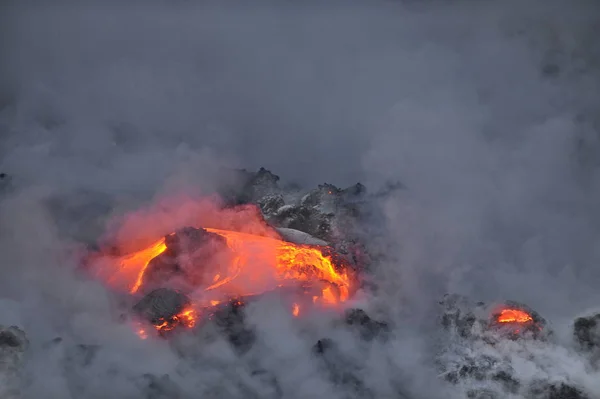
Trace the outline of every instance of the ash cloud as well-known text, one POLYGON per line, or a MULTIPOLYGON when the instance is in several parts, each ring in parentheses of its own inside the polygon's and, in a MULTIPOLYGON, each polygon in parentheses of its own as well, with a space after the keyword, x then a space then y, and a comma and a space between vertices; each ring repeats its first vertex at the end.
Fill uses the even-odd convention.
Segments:
MULTIPOLYGON (((600 302, 597 292, 600 229, 598 164, 599 8, 594 2, 434 1, 393 2, 216 4, 208 2, 187 2, 115 5, 92 1, 78 4, 21 2, 3 6, 0 115, 2 188, 0 242, 4 260, 0 269, 0 324, 21 324, 31 341, 25 397, 181 397, 200 392, 207 397, 344 397, 405 395, 409 397, 452 397, 429 364, 432 307, 444 292, 458 292, 480 300, 516 299, 541 312, 566 337, 571 318, 600 302), (209 194, 232 178, 222 168, 262 166, 306 187, 327 181, 343 187, 359 180, 375 191, 389 181, 401 181, 407 188, 378 203, 384 221, 373 245, 387 255, 374 272, 380 287, 377 297, 364 300, 400 325, 391 347, 365 347, 346 331, 333 330, 323 315, 300 327, 272 301, 260 301, 249 311, 261 337, 243 361, 222 340, 207 332, 199 342, 158 343, 140 340, 114 318, 118 305, 102 285, 82 279, 75 272, 82 243, 96 240, 113 216, 170 193, 209 194), (330 370, 311 355, 311 345, 325 332, 342 344, 333 362, 347 366, 342 375, 362 375, 365 389, 328 379, 330 370), (71 352, 77 344, 100 345, 93 367, 78 370, 78 355, 71 352), (144 380, 169 373, 169 382, 144 380), (57 335, 63 340, 47 347, 57 335), (268 380, 277 379, 277 390, 268 380)), ((557 350, 548 351, 549 374, 585 373, 579 362, 557 350)), ((597 373, 578 378, 598 395, 597 373)), ((519 364, 525 375, 534 367, 524 361, 519 364)))

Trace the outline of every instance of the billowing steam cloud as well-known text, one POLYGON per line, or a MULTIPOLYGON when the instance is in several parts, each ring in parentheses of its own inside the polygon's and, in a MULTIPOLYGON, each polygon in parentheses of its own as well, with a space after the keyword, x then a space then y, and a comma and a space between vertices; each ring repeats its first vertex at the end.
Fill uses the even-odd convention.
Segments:
MULTIPOLYGON (((89 1, 74 5, 19 2, 4 7, 0 78, 1 186, 0 219, 0 324, 21 326, 29 339, 22 376, 25 398, 240 398, 391 397, 434 398, 465 397, 461 386, 452 391, 438 378, 433 360, 437 339, 433 309, 440 297, 450 290, 487 302, 509 298, 526 303, 549 319, 565 347, 569 346, 571 320, 586 309, 599 306, 600 250, 599 111, 600 11, 593 1, 367 2, 297 4, 289 2, 250 5, 197 2, 115 5, 89 1), (382 255, 373 271, 378 293, 359 296, 362 306, 386 317, 394 327, 392 341, 368 346, 347 331, 333 328, 326 314, 298 322, 275 300, 264 299, 249 307, 249 320, 257 329, 258 340, 250 352, 240 357, 216 333, 172 343, 141 340, 119 320, 119 301, 101 284, 81 277, 77 272, 84 245, 97 242, 117 216, 172 195, 209 195, 236 180, 229 168, 256 169, 263 165, 289 182, 305 187, 326 181, 343 187, 360 181, 373 191, 399 180, 406 188, 377 202, 373 225, 365 227, 365 240, 382 255), (312 345, 323 336, 329 336, 341 346, 333 356, 336 372, 312 355, 312 345)), ((600 374, 586 370, 583 361, 564 348, 529 347, 544 359, 540 367, 512 348, 495 348, 511 355, 516 371, 527 378, 572 379, 600 398, 600 374)))

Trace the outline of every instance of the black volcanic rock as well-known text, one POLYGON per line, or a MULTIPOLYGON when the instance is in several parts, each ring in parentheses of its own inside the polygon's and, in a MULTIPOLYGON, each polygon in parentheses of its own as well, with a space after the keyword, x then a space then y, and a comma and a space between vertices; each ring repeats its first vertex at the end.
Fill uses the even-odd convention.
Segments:
POLYGON ((341 195, 345 197, 346 198, 352 198, 361 197, 367 193, 367 190, 365 186, 359 182, 352 186, 346 188, 341 191, 341 195))
POLYGON ((220 244, 222 248, 226 248, 226 240, 221 236, 217 234, 208 232, 204 229, 191 227, 184 227, 165 237, 165 244, 167 248, 167 252, 173 255, 177 255, 183 253, 190 253, 199 249, 207 244, 212 243, 216 245, 220 244))
POLYGON ((278 227, 289 228, 302 231, 317 238, 327 241, 331 239, 331 224, 335 214, 328 214, 322 213, 315 209, 303 206, 296 206, 288 205, 278 209, 276 213, 269 217, 268 221, 278 227))
POLYGON ((171 279, 179 277, 179 289, 189 289, 204 283, 204 272, 212 269, 215 256, 229 251, 226 240, 220 235, 205 231, 207 230, 190 227, 185 227, 165 237, 166 250, 154 258, 149 262, 143 277, 140 291, 146 293, 154 289, 166 287, 171 279), (180 255, 185 255, 194 266, 193 273, 188 269, 183 268, 179 261, 180 255))
POLYGON ((489 340, 494 337, 500 339, 533 339, 544 340, 551 336, 552 332, 543 317, 537 312, 525 305, 514 301, 505 301, 499 304, 487 305, 482 302, 472 303, 465 297, 454 294, 446 294, 440 304, 442 308, 442 313, 440 323, 445 330, 456 333, 463 338, 476 339, 483 339, 485 334, 489 340), (502 310, 515 310, 525 312, 532 318, 529 322, 499 322, 498 319, 502 310), (473 328, 477 325, 477 334, 473 334, 473 328))
POLYGON ((171 289, 161 288, 152 291, 143 298, 133 307, 133 311, 146 320, 154 324, 158 324, 164 320, 168 320, 184 310, 191 303, 189 298, 180 292, 171 289))
POLYGON ((374 320, 362 309, 350 309, 345 312, 345 323, 349 326, 357 331, 364 340, 370 340, 383 335, 389 331, 389 327, 386 323, 374 320))
POLYGON ((263 215, 267 216, 275 214, 277 210, 284 206, 285 204, 284 200, 282 196, 278 194, 271 194, 263 197, 257 201, 257 203, 263 215))
POLYGON ((574 386, 564 383, 549 383, 545 381, 538 381, 533 383, 530 389, 529 394, 527 397, 533 399, 589 399, 591 398, 578 388, 574 386))
POLYGON ((280 177, 262 167, 256 172, 252 172, 245 169, 228 169, 222 170, 223 175, 229 177, 229 179, 225 179, 218 191, 221 198, 226 206, 233 206, 254 203, 263 197, 267 195, 280 193, 282 191, 279 185, 280 177))
MULTIPOLYGON (((455 332, 461 337, 466 338, 471 335, 471 331, 477 319, 474 312, 474 305, 470 303, 467 298, 456 294, 446 294, 440 303, 442 307, 442 313, 440 323, 444 329, 455 332)), ((484 304, 478 303, 479 307, 484 304)))
POLYGON ((444 378, 449 382, 456 384, 465 380, 480 381, 487 381, 494 382, 500 386, 504 392, 516 393, 520 387, 519 381, 515 378, 513 369, 507 364, 496 358, 486 355, 464 357, 461 362, 456 364, 444 374, 444 378))
POLYGON ((247 326, 245 322, 245 309, 246 303, 240 300, 232 300, 226 303, 216 306, 211 312, 209 318, 225 336, 232 346, 241 353, 247 352, 253 344, 255 340, 255 332, 247 326))
POLYGON ((317 189, 312 190, 301 199, 300 205, 306 207, 322 207, 328 205, 334 205, 339 200, 342 190, 331 184, 326 183, 321 185, 318 185, 317 189))
POLYGON ((541 340, 545 340, 554 333, 548 327, 545 319, 537 312, 526 305, 515 301, 505 301, 496 307, 490 318, 488 329, 493 330, 506 338, 512 339, 531 338, 541 340), (496 321, 499 315, 500 309, 513 309, 525 312, 531 317, 531 321, 524 323, 499 323, 496 321))
POLYGON ((257 172, 248 174, 245 183, 242 188, 238 201, 240 203, 246 203, 255 202, 267 195, 279 193, 281 191, 278 183, 280 178, 265 168, 261 167, 257 172))
POLYGON ((163 286, 172 278, 178 276, 184 276, 183 270, 180 267, 175 257, 167 253, 163 253, 150 260, 142 278, 142 284, 139 292, 149 292, 163 286))
POLYGON ((600 313, 593 315, 584 317, 580 317, 575 320, 573 328, 573 334, 576 341, 580 346, 583 349, 588 351, 600 349, 600 313))

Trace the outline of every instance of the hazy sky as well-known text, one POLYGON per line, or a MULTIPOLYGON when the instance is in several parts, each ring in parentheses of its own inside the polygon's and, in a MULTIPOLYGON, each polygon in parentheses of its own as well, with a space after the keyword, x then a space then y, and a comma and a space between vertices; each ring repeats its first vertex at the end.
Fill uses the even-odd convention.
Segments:
MULTIPOLYGON (((91 293, 77 306, 62 297, 63 288, 75 283, 61 273, 59 285, 46 282, 47 268, 61 270, 46 254, 61 247, 54 222, 38 204, 50 192, 67 196, 84 188, 116 199, 139 193, 167 192, 169 187, 207 187, 219 180, 218 166, 265 167, 286 179, 312 185, 327 182, 342 186, 361 181, 372 188, 389 179, 403 181, 409 190, 383 203, 386 235, 382 246, 389 246, 389 259, 378 271, 388 303, 429 301, 443 291, 454 290, 485 299, 512 297, 524 301, 547 315, 566 318, 600 301, 597 287, 600 280, 600 195, 599 164, 600 22, 597 1, 528 1, 313 2, 299 6, 288 2, 247 4, 187 2, 117 5, 90 1, 77 4, 25 2, 4 9, 0 88, 0 169, 13 177, 14 196, 2 202, 1 248, 7 259, 0 270, 0 287, 35 310, 40 303, 78 308, 72 312, 108 312, 108 306, 91 293), (16 281, 28 282, 25 291, 16 281)), ((84 319, 72 331, 90 331, 84 319)), ((85 217, 80 215, 67 223, 81 224, 85 217)))

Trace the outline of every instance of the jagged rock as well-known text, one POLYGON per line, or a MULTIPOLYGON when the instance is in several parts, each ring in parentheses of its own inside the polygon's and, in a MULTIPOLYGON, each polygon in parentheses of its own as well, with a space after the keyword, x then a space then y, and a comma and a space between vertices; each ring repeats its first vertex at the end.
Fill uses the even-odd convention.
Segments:
POLYGON ((256 172, 251 172, 245 169, 223 169, 221 172, 225 178, 218 190, 221 198, 226 206, 233 206, 252 203, 256 203, 260 198, 272 194, 276 194, 282 191, 279 185, 279 177, 268 170, 262 167, 256 172))
POLYGON ((15 326, 6 327, 0 326, 0 398, 7 399, 20 399, 23 381, 22 370, 25 353, 29 346, 29 342, 24 331, 15 326))
POLYGON ((600 313, 592 315, 578 318, 574 321, 573 330, 573 334, 576 341, 580 346, 583 349, 587 351, 595 351, 600 349, 600 313))
POLYGON ((366 246, 359 241, 354 239, 342 239, 334 243, 332 247, 335 253, 345 258, 349 264, 351 264, 354 270, 360 272, 367 271, 371 265, 372 261, 366 246))
POLYGON ((282 196, 278 194, 274 194, 270 195, 267 195, 258 200, 257 203, 263 214, 267 217, 277 212, 278 208, 279 209, 286 204, 282 196))
POLYGON ((502 304, 496 305, 493 308, 488 327, 488 329, 500 334, 505 338, 514 339, 531 338, 541 340, 545 340, 554 333, 548 327, 545 319, 538 313, 526 305, 515 301, 504 301, 502 304), (501 313, 503 310, 515 310, 525 312, 531 319, 525 322, 506 322, 502 323, 498 321, 501 313))
POLYGON ((239 197, 239 201, 242 203, 254 202, 267 195, 279 193, 280 189, 278 183, 280 177, 262 167, 254 174, 249 174, 247 179, 242 189, 241 195, 239 197))
POLYGON ((352 198, 361 197, 367 193, 367 190, 365 186, 359 182, 354 185, 342 190, 341 194, 345 199, 352 198))
POLYGON ((500 398, 521 392, 527 382, 520 379, 513 369, 509 360, 502 352, 507 348, 507 340, 523 340, 524 344, 529 340, 545 341, 552 333, 545 321, 539 314, 523 304, 512 301, 506 301, 499 304, 487 305, 481 302, 473 303, 463 296, 453 294, 445 296, 441 303, 443 307, 441 318, 441 323, 445 330, 455 333, 438 356, 438 361, 444 378, 450 382, 477 386, 481 385, 484 391, 477 389, 473 390, 474 397, 488 397, 488 387, 500 398))
MULTIPOLYGON (((446 294, 440 304, 442 307, 441 325, 447 330, 455 332, 460 336, 464 338, 469 337, 477 318, 474 312, 474 307, 467 298, 456 294, 446 294)), ((483 303, 479 303, 474 306, 483 306, 483 303)))
POLYGON ((467 398, 470 399, 500 399, 500 395, 496 392, 492 390, 488 389, 472 389, 467 392, 467 398))
POLYGON ((480 339, 486 338, 491 341, 494 337, 512 339, 530 338, 543 340, 552 335, 552 331, 548 328, 546 321, 536 312, 524 304, 513 301, 505 301, 500 304, 486 305, 482 302, 472 303, 464 297, 456 294, 447 294, 441 302, 442 308, 441 324, 446 330, 455 332, 463 338, 480 339), (530 319, 526 321, 501 321, 501 315, 505 311, 520 311, 528 315, 530 319))
POLYGON ((277 210, 278 211, 269 218, 269 222, 279 227, 289 228, 301 231, 328 242, 331 237, 331 225, 334 214, 324 214, 315 209, 302 206, 298 206, 286 205, 277 210))
POLYGON ((214 263, 214 257, 230 252, 226 242, 222 236, 192 227, 185 227, 165 237, 166 250, 151 260, 143 276, 140 292, 145 293, 157 288, 168 286, 171 279, 176 279, 177 283, 172 285, 179 289, 186 290, 192 290, 196 287, 206 283, 205 279, 211 270, 219 266, 214 263), (185 267, 180 260, 180 256, 185 256, 189 265, 185 267))
POLYGON ((444 374, 444 378, 449 382, 454 383, 458 383, 465 380, 482 381, 487 381, 496 383, 501 387, 504 392, 516 393, 520 387, 520 383, 514 376, 514 370, 507 364, 499 359, 486 355, 479 356, 468 356, 463 358, 461 362, 448 365, 448 369, 444 374))
POLYGON ((362 309, 348 309, 345 313, 345 323, 356 330, 364 340, 370 340, 383 335, 389 331, 389 327, 386 323, 374 320, 362 309))
MULTIPOLYGON (((339 200, 340 195, 342 194, 342 190, 331 184, 326 183, 322 185, 318 185, 317 189, 312 190, 301 199, 300 205, 308 208, 315 207, 323 207, 329 205, 334 207, 339 200)), ((333 211, 335 209, 329 209, 329 211, 333 211)))
POLYGON ((577 387, 561 382, 562 383, 550 383, 546 381, 536 381, 531 385, 528 398, 535 399, 587 399, 590 397, 587 395, 577 387))
POLYGON ((176 315, 183 311, 191 303, 189 298, 182 293, 171 289, 161 288, 151 292, 142 298, 133 308, 134 312, 153 324, 158 325, 163 321, 172 319, 176 315))
POLYGON ((233 300, 227 303, 219 305, 213 309, 209 317, 226 337, 232 346, 237 350, 242 353, 246 352, 253 344, 255 340, 255 332, 247 326, 245 322, 245 314, 244 312, 247 300, 243 301, 239 300, 233 300))
POLYGON ((226 245, 226 240, 218 234, 211 233, 202 228, 184 227, 165 237, 165 246, 167 247, 167 251, 174 255, 182 253, 190 253, 199 249, 209 243, 214 243, 226 245))

